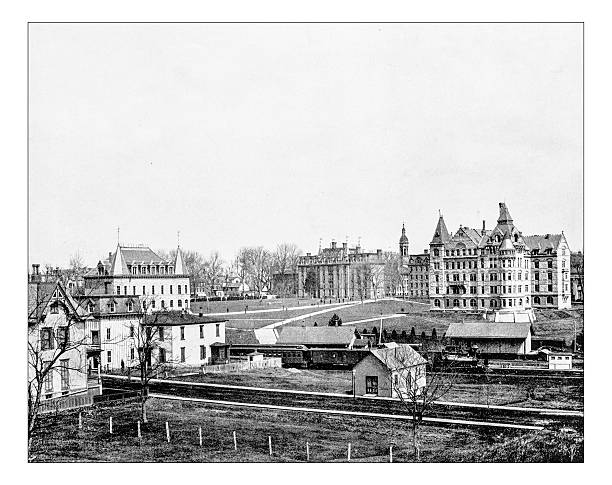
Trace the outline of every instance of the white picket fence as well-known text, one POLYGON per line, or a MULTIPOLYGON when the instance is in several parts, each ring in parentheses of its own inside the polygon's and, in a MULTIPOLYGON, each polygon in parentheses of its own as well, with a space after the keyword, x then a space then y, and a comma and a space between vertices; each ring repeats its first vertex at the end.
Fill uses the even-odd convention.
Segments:
POLYGON ((223 373, 248 370, 252 369, 271 368, 278 368, 282 366, 282 359, 279 357, 275 357, 271 358, 266 358, 261 361, 254 362, 246 361, 231 363, 227 364, 209 365, 201 366, 201 371, 203 374, 210 373, 223 373))

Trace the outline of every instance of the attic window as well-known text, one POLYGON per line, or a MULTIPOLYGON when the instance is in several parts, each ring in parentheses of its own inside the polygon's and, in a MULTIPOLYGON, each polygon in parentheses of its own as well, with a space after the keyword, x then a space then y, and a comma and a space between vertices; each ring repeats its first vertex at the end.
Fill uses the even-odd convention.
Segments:
POLYGON ((59 313, 59 306, 57 302, 54 302, 50 307, 50 313, 55 314, 59 313))
POLYGON ((90 301, 87 305, 87 310, 89 313, 93 313, 95 310, 95 305, 91 302, 90 301))

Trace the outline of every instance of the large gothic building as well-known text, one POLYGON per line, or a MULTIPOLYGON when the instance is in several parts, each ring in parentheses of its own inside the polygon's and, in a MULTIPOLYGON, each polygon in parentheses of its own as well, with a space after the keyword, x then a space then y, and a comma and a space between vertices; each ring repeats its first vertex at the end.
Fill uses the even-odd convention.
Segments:
POLYGON ((443 216, 439 217, 430 246, 429 255, 429 300, 433 310, 493 311, 505 320, 533 319, 533 307, 569 308, 571 304, 569 281, 569 265, 570 251, 564 235, 526 236, 516 227, 505 203, 500 203, 497 224, 493 229, 486 229, 484 222, 481 230, 460 226, 454 235, 448 232, 443 216))

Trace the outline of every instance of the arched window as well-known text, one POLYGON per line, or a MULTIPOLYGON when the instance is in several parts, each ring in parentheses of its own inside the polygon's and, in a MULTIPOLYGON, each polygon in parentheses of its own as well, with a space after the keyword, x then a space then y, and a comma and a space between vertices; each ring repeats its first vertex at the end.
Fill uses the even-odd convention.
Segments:
POLYGON ((523 302, 522 304, 522 298, 519 298, 519 306, 522 306, 523 302))
POLYGON ((554 302, 554 300, 552 296, 548 296, 547 299, 547 304, 553 304, 554 302))
POLYGON ((458 299, 454 299, 453 302, 453 307, 459 307, 459 301, 458 299))
POLYGON ((535 304, 540 304, 540 298, 537 296, 533 298, 534 305, 535 304))
POLYGON ((439 299, 435 299, 434 302, 434 306, 436 307, 440 307, 440 301, 439 299))
POLYGON ((434 249, 434 256, 438 257, 439 255, 439 251, 438 249, 434 249))
POLYGON ((470 306, 472 307, 476 307, 477 305, 476 301, 475 299, 471 299, 470 302, 470 306))

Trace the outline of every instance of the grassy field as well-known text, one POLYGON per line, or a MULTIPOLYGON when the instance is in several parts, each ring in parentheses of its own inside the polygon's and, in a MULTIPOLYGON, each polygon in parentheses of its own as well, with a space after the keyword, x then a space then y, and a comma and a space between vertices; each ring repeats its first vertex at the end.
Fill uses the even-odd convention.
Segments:
POLYGON ((320 300, 310 299, 282 298, 277 299, 247 300, 209 301, 211 302, 201 301, 191 303, 191 308, 194 313, 212 313, 225 312, 244 311, 247 306, 249 311, 254 310, 263 310, 288 307, 304 306, 309 307, 317 304, 320 300))
MULTIPOLYGON (((560 409, 584 409, 584 385, 582 379, 538 378, 510 376, 496 376, 487 378, 483 375, 457 375, 453 378, 451 390, 440 400, 466 403, 523 406, 528 407, 546 407, 560 409)), ((198 375, 183 378, 190 381, 280 389, 290 389, 307 391, 350 394, 352 389, 352 376, 350 371, 335 370, 281 369, 258 369, 239 373, 198 375)))
MULTIPOLYGON (((394 462, 409 462, 414 460, 409 424, 394 420, 326 415, 287 411, 236 409, 228 407, 217 407, 196 403, 170 401, 151 398, 149 402, 149 423, 142 426, 142 442, 137 440, 136 423, 139 417, 137 403, 95 407, 83 411, 83 430, 78 429, 78 412, 69 412, 44 418, 44 432, 33 440, 30 461, 42 462, 102 461, 111 462, 283 462, 306 461, 306 440, 310 446, 310 460, 316 462, 346 461, 347 443, 352 444, 352 462, 388 462, 389 446, 393 445, 394 462), (170 426, 171 442, 167 443, 165 433, 165 421, 170 426), (272 436, 273 456, 269 456, 267 436, 272 436), (198 427, 203 427, 203 447, 199 446, 198 427), (232 434, 235 430, 237 437, 238 450, 234 451, 232 434), (110 434, 108 425, 110 415, 113 419, 114 434, 110 434)), ((491 448, 518 438, 533 436, 534 432, 502 431, 465 427, 457 428, 428 425, 422 428, 420 436, 422 462, 467 462, 482 461, 491 448)))

